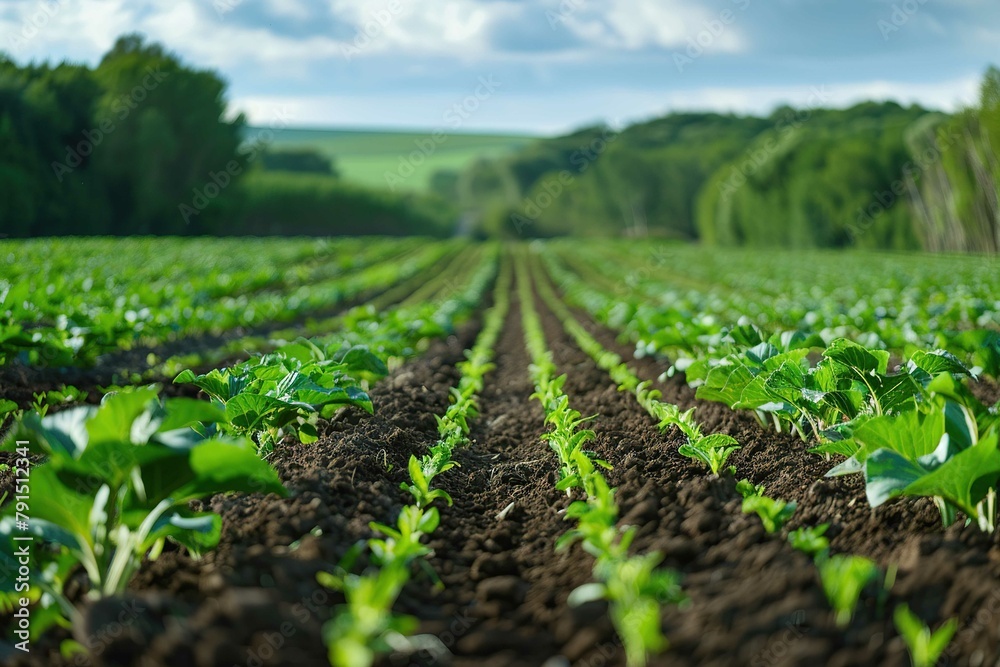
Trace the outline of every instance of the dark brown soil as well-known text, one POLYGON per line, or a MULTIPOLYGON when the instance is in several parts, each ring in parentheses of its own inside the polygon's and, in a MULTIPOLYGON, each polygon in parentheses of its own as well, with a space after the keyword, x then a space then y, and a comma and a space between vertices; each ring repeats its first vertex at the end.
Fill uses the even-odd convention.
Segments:
MULTIPOLYGON (((569 339, 553 315, 538 301, 542 322, 574 408, 595 416, 596 452, 615 466, 607 475, 617 490, 624 523, 639 526, 633 552, 661 551, 665 565, 682 572, 689 604, 663 609, 663 626, 671 647, 651 663, 659 665, 907 665, 906 651, 891 622, 891 609, 904 601, 933 626, 954 615, 962 622, 947 664, 991 667, 1000 663, 1000 544, 970 528, 942 530, 933 505, 909 500, 871 511, 858 479, 822 479, 831 463, 808 453, 801 440, 762 429, 752 417, 698 401, 679 378, 661 385, 667 400, 695 406, 706 431, 732 433, 744 447, 732 459, 740 475, 765 484, 769 495, 799 502, 791 527, 829 522, 834 552, 867 555, 883 565, 898 564, 896 584, 886 596, 869 590, 849 627, 835 626, 812 560, 788 547, 782 535, 766 535, 757 517, 742 515, 734 480, 714 478, 675 451, 682 440, 676 432, 661 434, 631 396, 617 392, 609 379, 569 339)), ((423 452, 436 438, 435 419, 448 405, 448 388, 459 379, 454 366, 477 333, 473 325, 396 371, 372 391, 376 416, 351 415, 326 427, 318 444, 284 443, 273 460, 292 497, 221 495, 207 503, 224 517, 224 536, 218 549, 197 561, 175 550, 146 565, 132 583, 129 599, 106 600, 89 608, 76 638, 93 647, 94 661, 75 663, 58 657, 56 635, 41 641, 30 658, 1 656, 4 664, 37 665, 322 665, 327 664, 320 628, 343 598, 315 583, 315 573, 332 567, 352 544, 371 535, 369 521, 391 522, 407 499, 399 488, 410 454, 423 452)), ((499 342, 496 370, 488 376, 470 446, 455 455, 460 465, 437 480, 455 499, 454 507, 441 507, 442 522, 429 543, 436 552, 428 562, 444 584, 442 589, 417 568, 395 609, 419 617, 428 649, 383 660, 391 665, 620 665, 624 655, 601 602, 570 609, 568 593, 591 578, 592 559, 578 547, 556 554, 553 542, 569 526, 560 513, 569 500, 554 490, 555 456, 541 440, 542 413, 532 394, 516 299, 499 342)), ((584 319, 601 343, 631 358, 610 332, 584 319)), ((664 370, 654 359, 631 362, 639 376, 652 380, 664 370)))
MULTIPOLYGON (((94 367, 75 367, 31 366, 15 363, 0 368, 0 399, 12 400, 22 409, 30 408, 36 393, 61 390, 64 386, 72 386, 87 393, 86 402, 97 404, 103 395, 100 388, 120 384, 134 384, 131 378, 135 374, 144 374, 151 368, 150 359, 164 360, 179 355, 196 355, 205 360, 191 369, 199 373, 239 362, 251 356, 248 352, 228 354, 223 352, 226 345, 244 339, 261 338, 277 332, 315 326, 348 310, 356 305, 370 301, 384 307, 397 303, 426 282, 426 276, 420 274, 382 290, 375 290, 332 306, 303 314, 289 322, 270 322, 252 327, 239 327, 219 333, 195 334, 153 344, 142 344, 130 349, 115 350, 99 356, 94 367)), ((161 383, 165 396, 194 396, 198 390, 189 385, 172 385, 172 377, 149 380, 161 383)), ((0 418, 0 434, 5 425, 0 418)))

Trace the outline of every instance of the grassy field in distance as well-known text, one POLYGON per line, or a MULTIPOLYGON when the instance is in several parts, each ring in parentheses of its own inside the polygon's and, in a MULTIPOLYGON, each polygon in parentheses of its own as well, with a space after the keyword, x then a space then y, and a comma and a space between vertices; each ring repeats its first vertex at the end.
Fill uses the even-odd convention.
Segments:
MULTIPOLYGON (((400 160, 416 150, 427 157, 400 187, 415 190, 426 190, 433 172, 446 169, 459 170, 479 157, 495 157, 510 153, 533 141, 535 137, 521 135, 449 133, 441 143, 434 143, 431 131, 400 131, 289 128, 274 132, 271 148, 275 150, 309 147, 333 158, 337 169, 345 180, 376 187, 386 187, 385 171, 396 172, 400 165, 400 160)), ((248 139, 264 128, 249 127, 247 131, 248 139)))

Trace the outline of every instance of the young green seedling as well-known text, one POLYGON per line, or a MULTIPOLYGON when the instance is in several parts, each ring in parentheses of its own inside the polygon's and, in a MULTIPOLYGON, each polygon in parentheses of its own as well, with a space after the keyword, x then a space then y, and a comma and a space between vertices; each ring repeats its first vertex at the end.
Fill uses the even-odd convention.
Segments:
POLYGON ((754 495, 744 498, 742 505, 742 513, 756 512, 760 518, 767 532, 772 533, 779 531, 795 512, 796 502, 787 502, 761 495, 754 495))
MULTIPOLYGON (((730 436, 722 434, 715 434, 707 436, 703 436, 698 439, 681 446, 677 451, 683 455, 701 461, 711 470, 712 474, 718 476, 729 457, 740 448, 736 443, 735 439, 730 436)), ((734 472, 736 468, 731 468, 729 472, 734 472)))
POLYGON ((752 496, 760 496, 764 494, 765 490, 765 485, 761 484, 755 485, 748 479, 738 480, 736 484, 736 490, 744 500, 745 499, 752 496))
MULTIPOLYGON (((443 465, 438 469, 430 471, 434 474, 426 474, 420 460, 411 454, 408 466, 411 482, 400 482, 400 488, 411 493, 418 508, 422 509, 427 507, 437 499, 443 499, 450 507, 453 501, 449 494, 441 489, 430 489, 430 483, 434 476, 456 466, 455 462, 449 462, 443 465)), ((428 457, 428 462, 434 460, 428 457)))
POLYGON ((909 650, 913 667, 934 667, 958 628, 958 622, 955 618, 949 620, 933 632, 911 611, 907 605, 903 604, 896 607, 894 614, 894 623, 906 643, 909 650))
POLYGON ((822 586, 829 602, 834 610, 837 625, 842 628, 849 625, 861 595, 865 587, 878 577, 878 569, 874 562, 864 557, 854 556, 835 555, 825 557, 821 556, 817 561, 822 586))
POLYGON ((829 541, 824 535, 830 526, 827 522, 818 526, 812 527, 803 527, 789 533, 788 540, 792 547, 810 556, 815 557, 827 551, 829 547, 829 541))
MULTIPOLYGON (((100 407, 76 407, 44 418, 29 412, 1 448, 21 455, 44 455, 46 460, 31 471, 32 515, 26 529, 10 505, 0 520, 0 534, 10 538, 16 526, 49 546, 32 550, 33 562, 20 564, 29 568, 40 589, 72 619, 76 611, 62 594, 62 584, 75 564, 81 566, 89 581, 88 600, 122 593, 145 557, 155 558, 167 538, 186 547, 196 557, 217 544, 221 531, 221 517, 211 512, 195 512, 189 508, 190 501, 229 491, 287 493, 274 470, 256 455, 251 441, 205 437, 206 425, 224 419, 221 410, 207 402, 182 398, 160 400, 156 386, 105 396, 100 407), (25 447, 15 444, 20 440, 31 443, 25 447)), ((13 540, 0 540, 0 563, 14 560, 13 540)), ((39 631, 43 620, 54 622, 55 617, 38 611, 39 631)), ((13 579, 7 580, 13 592, 13 579)))

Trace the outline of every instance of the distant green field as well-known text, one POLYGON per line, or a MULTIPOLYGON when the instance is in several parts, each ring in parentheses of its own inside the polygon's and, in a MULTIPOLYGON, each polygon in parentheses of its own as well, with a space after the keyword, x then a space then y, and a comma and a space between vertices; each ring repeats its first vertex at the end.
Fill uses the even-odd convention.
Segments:
MULTIPOLYGON (((404 132, 361 130, 288 129, 274 131, 271 147, 277 149, 311 147, 333 158, 337 168, 346 180, 376 187, 387 187, 386 171, 398 175, 402 165, 403 174, 407 174, 411 165, 414 172, 396 183, 397 189, 426 190, 433 172, 440 170, 459 170, 478 158, 500 156, 514 151, 533 141, 536 137, 513 135, 474 134, 457 133, 447 134, 435 141, 432 132, 404 132)), ((247 131, 248 139, 263 129, 250 127, 247 131)))

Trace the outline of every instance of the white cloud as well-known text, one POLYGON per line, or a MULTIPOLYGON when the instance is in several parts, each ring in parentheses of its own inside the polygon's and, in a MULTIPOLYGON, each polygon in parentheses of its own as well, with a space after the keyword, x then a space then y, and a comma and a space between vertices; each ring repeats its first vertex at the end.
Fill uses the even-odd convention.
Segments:
MULTIPOLYGON (((662 91, 626 88, 602 88, 570 95, 555 93, 525 95, 510 89, 503 89, 487 101, 462 124, 461 130, 516 130, 554 134, 602 121, 615 125, 643 120, 675 111, 709 111, 768 114, 779 105, 845 107, 866 100, 895 100, 905 104, 916 102, 930 108, 952 110, 975 101, 979 79, 970 77, 953 81, 919 85, 888 81, 866 81, 823 86, 739 87, 708 87, 685 90, 662 91)), ((445 114, 462 97, 453 93, 401 94, 386 93, 361 95, 249 96, 236 99, 232 107, 246 112, 252 124, 267 124, 279 108, 289 109, 295 124, 314 126, 348 126, 429 128, 446 127, 445 114)))
POLYGON ((744 44, 738 25, 741 12, 737 3, 727 9, 727 14, 710 10, 686 0, 667 0, 655 3, 644 0, 613 0, 607 6, 592 10, 585 6, 578 11, 566 13, 565 23, 575 34, 598 47, 625 50, 635 50, 649 47, 675 49, 698 41, 700 35, 710 51, 733 52, 741 50, 744 44))
POLYGON ((17 59, 22 61, 50 59, 56 46, 60 57, 91 61, 95 60, 113 45, 118 36, 135 29, 134 3, 126 0, 93 0, 84 7, 67 0, 36 0, 6 4, 0 12, 0 49, 6 49, 17 59))
POLYGON ((330 11, 334 18, 353 27, 355 31, 355 39, 350 42, 356 45, 361 44, 359 56, 391 52, 403 54, 436 54, 449 55, 464 59, 489 53, 488 29, 502 20, 519 16, 523 11, 523 6, 515 2, 494 2, 484 3, 473 0, 438 0, 433 3, 412 3, 405 0, 374 2, 367 0, 330 0, 330 11))

